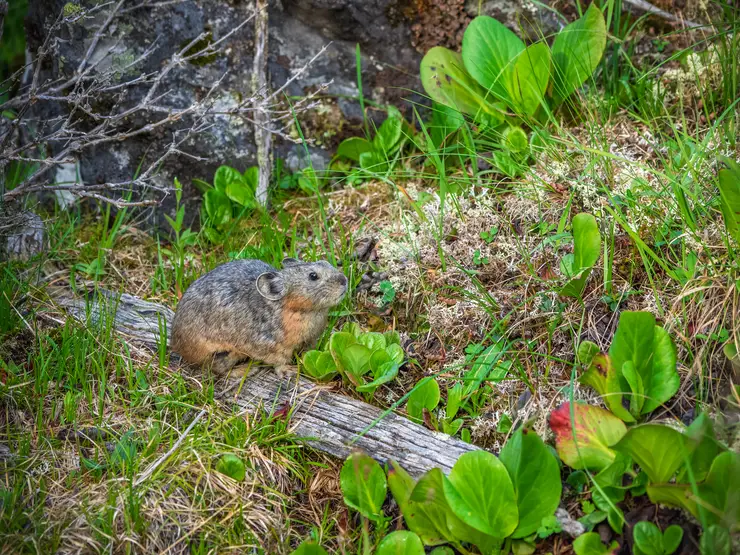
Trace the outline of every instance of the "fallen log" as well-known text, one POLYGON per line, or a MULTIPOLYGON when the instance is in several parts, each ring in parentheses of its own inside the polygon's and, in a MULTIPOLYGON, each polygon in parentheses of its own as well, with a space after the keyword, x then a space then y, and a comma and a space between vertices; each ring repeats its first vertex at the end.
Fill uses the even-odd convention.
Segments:
MULTIPOLYGON (((233 402, 250 411, 265 410, 270 413, 288 408, 292 410, 289 430, 315 448, 344 459, 355 449, 362 449, 382 464, 394 459, 413 476, 419 476, 435 466, 448 473, 460 455, 478 448, 445 434, 432 431, 401 416, 334 392, 328 388, 296 375, 281 380, 272 369, 261 367, 252 369, 242 385, 236 381, 237 393, 233 402)), ((103 317, 111 318, 110 324, 126 339, 156 350, 161 331, 168 329, 174 313, 167 307, 126 294, 117 295, 105 290, 98 289, 84 298, 68 294, 55 296, 58 303, 71 315, 82 322, 95 321, 103 317)))

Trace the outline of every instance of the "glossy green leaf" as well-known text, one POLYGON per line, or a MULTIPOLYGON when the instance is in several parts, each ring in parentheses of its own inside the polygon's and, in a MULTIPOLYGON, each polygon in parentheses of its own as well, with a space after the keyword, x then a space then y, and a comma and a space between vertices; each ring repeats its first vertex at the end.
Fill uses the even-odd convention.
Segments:
POLYGON ((516 539, 523 538, 537 531, 543 519, 553 515, 559 504, 562 488, 557 460, 535 432, 519 428, 509 439, 500 453, 500 460, 506 468, 513 484, 517 500, 519 519, 518 525, 512 536, 516 539))
POLYGON ((421 539, 415 533, 401 530, 392 532, 383 538, 379 544, 375 555, 424 555, 425 551, 421 539))
POLYGON ((600 353, 600 349, 597 344, 590 341, 582 341, 578 348, 577 355, 579 363, 585 368, 589 368, 595 356, 600 353))
POLYGON ((204 202, 205 208, 209 221, 212 226, 219 227, 227 224, 231 221, 232 215, 232 211, 231 202, 224 192, 215 188, 207 191, 204 195, 204 202))
POLYGON ((423 415, 423 408, 431 411, 438 406, 440 398, 439 386, 437 382, 434 378, 422 378, 415 386, 408 399, 407 404, 407 411, 410 417, 417 420, 421 420, 423 415))
POLYGON ((592 2, 582 17, 562 29, 555 38, 552 48, 552 59, 554 67, 554 84, 553 97, 558 104, 569 96, 587 80, 598 66, 606 46, 606 25, 602 14, 596 2, 592 2))
POLYGON ((228 166, 220 166, 216 171, 214 175, 214 187, 218 190, 225 193, 228 185, 232 183, 244 184, 244 178, 242 174, 235 169, 228 166))
POLYGON ((444 491, 444 476, 440 468, 433 468, 421 477, 414 488, 409 498, 416 513, 421 513, 433 527, 436 536, 447 541, 454 541, 456 537, 450 527, 450 522, 457 518, 452 511, 447 502, 444 491))
POLYGON ((440 46, 430 49, 423 58, 420 67, 420 74, 421 82, 426 92, 432 100, 474 117, 480 117, 484 112, 499 122, 503 121, 503 114, 494 108, 485 100, 486 92, 468 73, 459 54, 440 46))
POLYGON ((340 484, 346 504, 359 512, 370 520, 377 521, 383 517, 381 509, 386 496, 387 484, 385 475, 379 464, 369 456, 361 452, 353 452, 343 465, 340 474, 340 484))
POLYGON ((474 451, 461 455, 453 467, 448 479, 444 480, 444 495, 453 513, 467 525, 485 534, 498 538, 504 538, 512 534, 516 528, 519 519, 514 488, 505 466, 495 455, 485 451, 474 451))
POLYGON ((386 346, 385 351, 390 357, 394 362, 400 366, 403 362, 405 358, 405 353, 402 347, 398 344, 391 344, 386 346))
POLYGON ((593 215, 585 213, 579 213, 573 218, 572 227, 574 242, 574 248, 571 272, 574 277, 561 289, 561 294, 574 297, 581 297, 590 272, 600 255, 601 249, 601 238, 597 222, 593 215))
POLYGON ((259 175, 259 169, 256 165, 248 168, 244 171, 243 178, 244 182, 252 191, 256 191, 258 185, 259 175))
POLYGON ((721 160, 725 166, 719 170, 719 179, 720 205, 726 229, 729 235, 733 237, 736 241, 740 241, 740 166, 734 160, 724 157, 721 160))
POLYGON ((700 540, 700 547, 702 555, 731 555, 732 547, 732 539, 728 530, 718 525, 713 525, 708 527, 703 533, 700 540))
POLYGON ((515 126, 510 126, 503 132, 503 145, 508 151, 516 153, 521 153, 529 149, 529 142, 526 134, 521 127, 515 126))
MULTIPOLYGON (((686 430, 685 434, 692 447, 692 452, 690 462, 691 472, 691 476, 694 481, 699 482, 703 481, 706 477, 714 460, 724 449, 715 436, 713 429, 712 423, 706 413, 701 413, 691 424, 686 430)), ((677 482, 689 482, 689 474, 688 469, 684 469, 677 478, 677 482)))
POLYGON ((411 496, 417 484, 409 474, 394 461, 391 461, 391 467, 388 472, 388 486, 402 514, 407 527, 419 536, 425 545, 437 545, 449 541, 452 537, 447 528, 446 521, 447 506, 443 496, 441 478, 437 479, 439 483, 437 491, 429 491, 423 486, 416 496, 424 501, 412 501, 411 496))
POLYGON ((341 355, 349 346, 357 343, 356 336, 347 331, 332 333, 329 343, 329 350, 336 364, 338 370, 346 379, 347 375, 347 370, 344 365, 341 355))
POLYGON ((217 471, 237 481, 244 481, 246 474, 246 469, 243 460, 237 456, 232 454, 224 454, 219 460, 216 466, 217 471))
POLYGON ((667 527, 663 533, 663 550, 666 555, 670 555, 677 550, 682 540, 684 531, 682 527, 674 524, 667 527))
POLYGON ((698 486, 701 503, 697 503, 697 518, 709 524, 718 524, 729 529, 737 529, 740 524, 740 476, 740 454, 732 451, 725 451, 717 456, 713 462, 708 475, 704 483, 698 486), (699 514, 702 510, 704 514, 703 520, 699 514))
POLYGON ((316 350, 311 350, 304 354, 302 360, 304 371, 312 378, 322 382, 330 381, 338 373, 336 363, 330 353, 316 350))
POLYGON ((632 415, 640 415, 645 399, 645 387, 644 387, 641 375, 637 373, 634 363, 630 360, 627 360, 622 367, 622 375, 627 382, 631 390, 630 401, 630 411, 632 415))
POLYGON ((369 141, 360 137, 351 137, 341 142, 337 148, 336 156, 340 157, 344 157, 356 162, 359 162, 361 153, 373 151, 373 144, 369 141))
POLYGON ((661 326, 656 326, 654 333, 652 361, 648 375, 642 377, 645 391, 645 401, 641 410, 641 414, 649 414, 674 396, 680 387, 680 377, 676 369, 677 365, 677 355, 676 348, 670 335, 661 326))
POLYGON ((385 338, 382 334, 375 332, 366 332, 361 334, 358 338, 359 343, 366 346, 372 352, 373 352, 379 349, 384 349, 386 346, 386 342, 385 338))
POLYGON ((529 116, 533 116, 545 98, 550 76, 551 56, 549 46, 544 42, 539 42, 530 45, 517 56, 512 77, 511 88, 509 92, 513 106, 517 113, 529 116))
POLYGON ((322 547, 318 544, 312 541, 303 541, 296 550, 293 551, 291 555, 328 555, 327 551, 322 547))
POLYGON ((680 432, 668 426, 656 424, 644 424, 630 428, 626 435, 612 448, 629 456, 646 472, 652 483, 660 483, 667 482, 688 459, 690 451, 686 437, 680 432))
POLYGON ((574 420, 571 422, 571 403, 565 403, 551 413, 549 424, 556 437, 556 446, 558 454, 563 462, 575 469, 583 469, 602 470, 611 464, 616 458, 616 453, 611 447, 619 441, 627 432, 625 424, 610 412, 601 408, 580 403, 573 403, 574 420))
POLYGON ((456 383, 452 388, 448 387, 447 394, 447 402, 445 411, 447 419, 454 418, 458 411, 462 400, 463 388, 462 383, 456 383))
POLYGON ((463 35, 462 48, 462 58, 466 70, 483 88, 491 92, 499 99, 511 101, 510 92, 514 87, 513 78, 515 65, 519 55, 525 50, 524 43, 507 27, 495 19, 487 16, 478 16, 470 22, 463 35))
POLYGON ((369 371, 370 367, 370 359, 372 352, 366 346, 356 343, 348 346, 339 354, 342 366, 346 370, 348 378, 356 385, 362 385, 360 377, 369 371))
POLYGON ((357 386, 356 391, 372 393, 380 386, 393 380, 397 376, 399 368, 398 364, 393 361, 389 361, 380 365, 376 374, 374 372, 374 380, 363 385, 357 386))
POLYGON ((257 204, 255 198, 255 191, 242 182, 232 182, 227 185, 225 191, 226 196, 232 201, 245 208, 254 208, 257 204))
POLYGON ((401 338, 399 332, 394 330, 389 331, 383 333, 386 340, 386 345, 387 347, 391 345, 396 345, 400 346, 401 338))
POLYGON ((588 532, 576 538, 573 543, 573 548, 576 555, 611 555, 617 552, 618 545, 614 542, 608 547, 603 544, 599 534, 594 532, 588 532))
POLYGON ((374 149, 385 154, 388 158, 398 148, 402 133, 402 126, 403 122, 400 118, 388 116, 378 129, 373 141, 373 145, 374 149))
POLYGON ((664 551, 663 544, 663 536, 659 528, 652 522, 642 521, 635 524, 633 531, 633 537, 635 545, 634 551, 634 555, 663 555, 664 551))

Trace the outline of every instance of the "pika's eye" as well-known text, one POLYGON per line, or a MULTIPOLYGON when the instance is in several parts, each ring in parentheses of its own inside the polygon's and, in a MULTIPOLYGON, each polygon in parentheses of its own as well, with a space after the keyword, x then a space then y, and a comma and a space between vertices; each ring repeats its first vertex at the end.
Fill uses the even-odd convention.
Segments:
POLYGON ((309 279, 312 281, 317 281, 319 278, 318 274, 315 272, 311 272, 309 275, 309 279))

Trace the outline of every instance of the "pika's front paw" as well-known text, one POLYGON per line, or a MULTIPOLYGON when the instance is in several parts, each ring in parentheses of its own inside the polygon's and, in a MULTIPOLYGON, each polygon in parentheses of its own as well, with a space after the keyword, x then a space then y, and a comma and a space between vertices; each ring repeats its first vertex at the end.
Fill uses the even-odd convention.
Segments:
POLYGON ((276 365, 275 370, 277 374, 280 379, 285 379, 292 376, 293 374, 297 373, 297 366, 284 364, 285 365, 276 365))

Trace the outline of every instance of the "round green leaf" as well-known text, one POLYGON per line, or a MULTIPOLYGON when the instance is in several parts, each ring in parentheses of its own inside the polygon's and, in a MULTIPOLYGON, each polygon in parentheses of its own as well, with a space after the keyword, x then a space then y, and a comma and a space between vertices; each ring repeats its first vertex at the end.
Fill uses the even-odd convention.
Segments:
POLYGON ((526 151, 529 147, 528 137, 521 127, 515 126, 510 126, 503 132, 503 139, 505 147, 511 152, 520 153, 526 151))
POLYGON ((551 55, 548 45, 544 42, 539 42, 529 46, 521 53, 517 57, 513 73, 510 93, 515 110, 520 114, 530 116, 534 115, 540 105, 544 100, 550 76, 551 55))
POLYGON ((246 475, 246 471, 244 463, 242 459, 232 454, 224 454, 218 462, 216 468, 217 471, 237 481, 243 481, 246 475))
MULTIPOLYGON (((391 461, 391 467, 388 471, 388 486, 404 518, 406 525, 410 530, 419 535, 425 545, 436 545, 447 542, 449 538, 445 539, 448 534, 444 516, 440 520, 442 531, 441 533, 426 511, 431 511, 435 514, 431 501, 425 497, 421 504, 411 500, 411 492, 415 489, 416 483, 410 475, 394 461, 391 461)), ((438 487, 442 501, 442 516, 447 509, 442 492, 442 483, 440 478, 438 487)))
POLYGON ((485 451, 475 451, 461 455, 455 464, 449 476, 444 482, 444 494, 451 509, 456 516, 469 526, 487 535, 499 538, 505 538, 512 534, 517 527, 518 517, 517 502, 512 482, 504 465, 492 454, 485 451))
POLYGON ((718 525, 712 525, 701 535, 700 546, 702 555, 730 555, 732 547, 732 540, 728 530, 718 525))
POLYGON ((506 468, 513 484, 517 500, 519 519, 518 525, 512 537, 516 539, 523 538, 537 531, 543 519, 553 515, 559 504, 562 488, 557 460, 536 433, 519 428, 502 449, 500 455, 500 460, 506 468))
POLYGON ((568 97, 587 80, 598 66, 606 46, 606 27, 603 15, 596 2, 592 2, 584 15, 579 19, 563 28, 556 37, 552 49, 552 58, 555 70, 554 75, 554 88, 553 95, 557 103, 568 97))
POLYGON ((228 185, 232 183, 244 183, 244 179, 241 173, 235 169, 228 166, 220 166, 214 175, 214 187, 218 190, 225 193, 228 185))
POLYGON ((630 428, 621 440, 613 446, 613 449, 631 457, 646 472, 652 483, 667 483, 689 456, 689 448, 686 436, 680 432, 668 426, 656 424, 644 424, 630 428))
POLYGON ((290 555, 328 555, 328 553, 318 544, 312 541, 305 541, 299 545, 299 547, 290 555))
POLYGON ((663 537, 661 532, 655 524, 646 521, 642 521, 635 524, 633 532, 633 538, 635 543, 636 551, 638 550, 645 555, 663 555, 663 537))
POLYGON ((497 122, 503 121, 503 114, 492 106, 485 100, 486 91, 466 72, 461 55, 443 47, 433 47, 427 53, 422 60, 420 67, 420 76, 423 87, 431 99, 439 103, 455 109, 474 117, 479 117, 482 113, 486 113, 497 122))
POLYGON ((361 334, 358 338, 359 343, 366 346, 372 352, 386 347, 386 340, 383 334, 375 332, 366 332, 361 334))
POLYGON ((513 80, 514 68, 517 58, 525 49, 524 43, 507 27, 495 19, 487 16, 478 16, 470 22, 464 33, 462 44, 462 59, 466 70, 483 88, 491 92, 499 99, 511 101, 509 90, 514 88, 513 80))
POLYGON ((365 152, 369 152, 373 150, 373 144, 361 137, 351 137, 344 140, 337 148, 336 156, 340 157, 344 157, 359 163, 360 155, 365 152))
POLYGON ((425 551, 422 543, 419 537, 415 533, 407 531, 396 531, 387 535, 380 543, 375 555, 424 555, 425 551))
POLYGON ((666 555, 670 555, 678 549, 683 537, 683 527, 674 524, 667 527, 663 534, 663 550, 666 555))
POLYGON ((319 381, 328 381, 337 374, 336 364, 330 353, 316 350, 312 350, 305 353, 302 359, 303 367, 307 374, 311 377, 319 381))
POLYGON ((246 208, 252 208, 256 206, 255 194, 254 190, 249 188, 244 182, 232 182, 227 185, 225 191, 226 196, 232 201, 246 208))
POLYGON ((355 452, 345 461, 340 473, 340 484, 346 504, 359 512, 369 519, 375 521, 382 519, 382 505, 386 497, 387 485, 385 474, 379 464, 367 454, 360 452, 355 452))
POLYGON ((211 225, 218 227, 228 224, 231 220, 232 214, 231 202, 223 191, 216 189, 209 189, 204 195, 204 201, 206 213, 210 221, 211 225))
POLYGON ((407 411, 410 416, 418 420, 422 418, 424 408, 430 411, 434 409, 438 405, 440 398, 439 386, 434 378, 422 378, 416 385, 410 395, 407 402, 407 411))
POLYGON ((391 344, 386 346, 385 351, 396 364, 401 365, 405 358, 405 353, 402 347, 398 344, 391 344))

